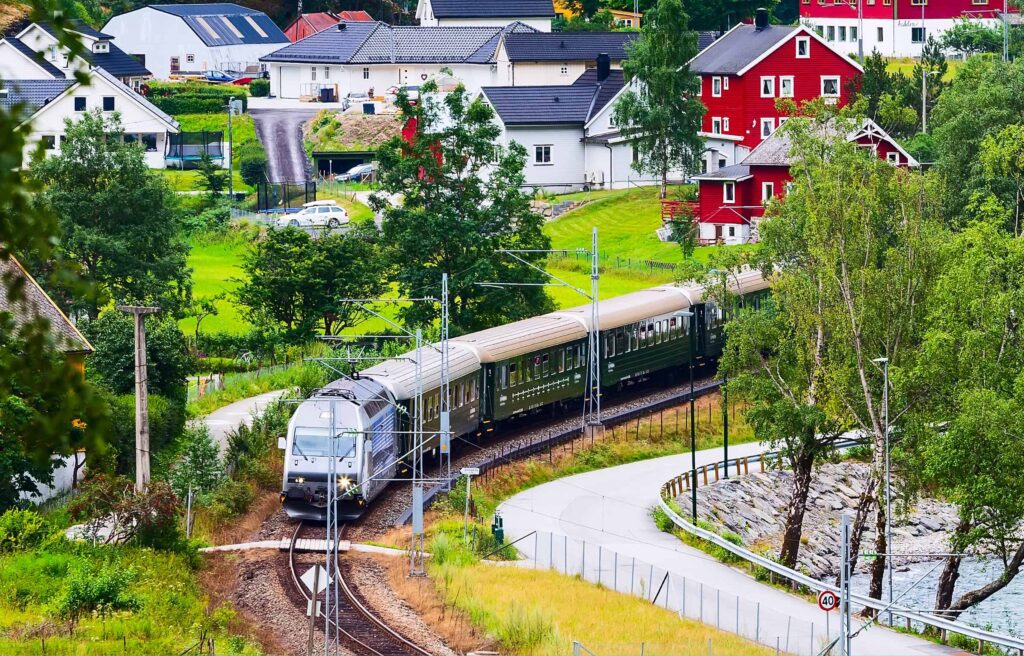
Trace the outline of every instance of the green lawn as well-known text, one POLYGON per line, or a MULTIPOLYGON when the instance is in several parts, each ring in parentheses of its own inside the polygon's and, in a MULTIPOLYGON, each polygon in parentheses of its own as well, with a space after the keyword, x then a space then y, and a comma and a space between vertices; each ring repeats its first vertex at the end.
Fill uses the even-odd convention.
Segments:
MULTIPOLYGON (((199 236, 190 241, 191 251, 187 262, 193 271, 193 296, 198 299, 211 297, 219 293, 229 293, 238 286, 232 279, 242 277, 241 261, 248 244, 239 233, 219 238, 199 236)), ((229 298, 217 302, 218 315, 207 317, 202 324, 202 330, 207 333, 218 332, 241 334, 247 332, 249 325, 242 316, 240 309, 234 301, 229 298)), ((178 325, 187 334, 193 334, 195 330, 195 319, 190 317, 181 320, 178 325)))
MULTIPOLYGON (((912 58, 887 58, 887 72, 892 73, 901 72, 905 75, 912 76, 917 61, 912 58)), ((943 80, 948 82, 954 78, 963 61, 949 59, 947 62, 948 67, 946 75, 943 76, 943 80)), ((917 87, 920 88, 920 80, 918 77, 917 82, 917 87)))
MULTIPOLYGON (((204 191, 199 182, 201 176, 197 170, 160 169, 160 171, 170 186, 173 191, 204 191)), ((242 179, 238 170, 233 171, 234 191, 238 192, 243 191, 248 193, 252 190, 242 179)), ((225 184, 225 194, 228 188, 225 184)))

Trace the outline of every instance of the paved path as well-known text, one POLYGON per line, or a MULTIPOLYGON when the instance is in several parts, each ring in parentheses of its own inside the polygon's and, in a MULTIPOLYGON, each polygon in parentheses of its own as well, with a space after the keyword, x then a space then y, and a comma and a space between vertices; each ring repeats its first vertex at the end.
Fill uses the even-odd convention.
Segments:
MULTIPOLYGON (((731 630, 739 624, 745 633, 754 636, 754 621, 763 642, 766 636, 788 636, 792 653, 806 654, 821 647, 823 635, 837 633, 837 613, 829 618, 812 603, 766 585, 657 529, 649 513, 657 505, 662 483, 691 467, 689 454, 643 461, 560 479, 520 493, 499 506, 509 541, 535 531, 552 533, 526 539, 518 545, 528 558, 538 558, 541 566, 554 565, 623 591, 645 591, 648 598, 667 572, 673 576, 668 595, 659 598, 677 611, 688 602, 685 614, 702 619, 731 630), (649 563, 656 565, 648 575, 649 563)), ((914 637, 874 626, 854 639, 853 654, 877 656, 961 653, 914 637)), ((752 455, 765 449, 753 443, 731 447, 730 458, 752 455)), ((698 465, 721 459, 721 449, 698 451, 698 465)))
POLYGON ((302 133, 302 125, 317 114, 318 108, 309 109, 251 109, 250 113, 254 120, 258 137, 262 143, 267 154, 268 162, 268 177, 271 182, 305 182, 308 178, 309 165, 304 148, 302 133))
POLYGON ((217 445, 222 455, 226 452, 227 447, 228 435, 241 424, 250 425, 254 416, 258 416, 268 405, 284 394, 286 390, 278 390, 244 399, 218 409, 199 419, 208 427, 210 435, 217 445))

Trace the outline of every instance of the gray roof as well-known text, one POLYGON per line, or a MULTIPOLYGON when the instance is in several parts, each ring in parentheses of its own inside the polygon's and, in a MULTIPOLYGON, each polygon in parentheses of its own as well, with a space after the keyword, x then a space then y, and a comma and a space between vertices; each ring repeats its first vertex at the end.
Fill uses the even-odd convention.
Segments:
POLYGON ((431 7, 433 14, 436 18, 479 18, 488 17, 492 18, 509 17, 515 18, 536 17, 554 17, 555 13, 552 0, 430 0, 431 7))
MULTIPOLYGON (((766 138, 741 161, 745 166, 789 166, 792 161, 792 142, 788 130, 779 129, 766 138)), ((876 140, 887 141, 900 150, 908 160, 908 166, 917 167, 919 162, 902 149, 898 142, 873 121, 869 119, 863 119, 844 133, 834 122, 818 127, 819 135, 825 138, 841 138, 852 141, 865 137, 876 140)))
POLYGON ((798 26, 788 26, 770 25, 765 29, 757 30, 754 25, 740 24, 715 41, 690 61, 689 66, 691 71, 703 74, 737 74, 766 52, 802 28, 798 26))
POLYGON ((599 54, 606 53, 613 60, 621 60, 627 58, 626 45, 639 35, 635 32, 594 32, 542 33, 530 33, 508 34, 505 38, 505 48, 510 61, 560 61, 579 60, 594 61, 599 54))
POLYGON ((50 332, 59 348, 66 353, 90 353, 94 350, 88 341, 31 276, 13 257, 0 258, 0 312, 11 314, 16 326, 21 327, 32 321, 43 319, 48 323, 50 332), (7 289, 12 283, 17 285, 19 292, 18 298, 13 298, 7 289))
POLYGON ((698 52, 702 51, 708 47, 721 36, 721 32, 713 31, 700 31, 698 34, 698 52))
POLYGON ((205 3, 207 4, 148 5, 153 9, 172 15, 180 17, 197 36, 208 46, 268 44, 290 42, 277 25, 263 12, 230 3, 205 3), (251 24, 250 20, 264 33, 262 34, 251 24), (207 30, 207 26, 215 33, 216 38, 207 30))
POLYGON ((739 180, 750 176, 750 167, 745 164, 734 164, 729 166, 723 167, 715 171, 694 176, 694 179, 701 180, 739 180))
POLYGON ((139 94, 123 83, 116 77, 102 68, 94 67, 91 72, 102 77, 114 86, 118 88, 130 98, 140 103, 148 111, 165 121, 175 129, 179 129, 180 125, 175 119, 160 109, 146 98, 139 94))
POLYGON ((26 118, 61 94, 75 81, 62 78, 60 79, 18 80, 9 80, 0 82, 0 89, 5 89, 6 93, 0 94, 0 105, 8 110, 20 104, 22 114, 26 118))
POLYGON ((596 72, 591 78, 578 80, 573 85, 507 87, 483 87, 483 92, 503 123, 507 125, 553 125, 572 124, 583 125, 602 109, 623 86, 622 71, 612 71, 603 83, 597 83, 596 72))
POLYGON ((118 77, 145 77, 151 75, 150 71, 136 58, 124 52, 112 43, 109 43, 109 53, 95 53, 88 48, 81 54, 90 64, 97 66, 118 77))
MULTIPOLYGON (((108 40, 114 37, 96 30, 80 19, 70 19, 66 24, 66 30, 76 32, 95 39, 108 40)), ((56 36, 56 31, 52 23, 45 21, 41 21, 35 24, 52 35, 56 36)))
POLYGON ((439 27, 393 26, 379 22, 340 22, 338 27, 326 29, 263 57, 260 61, 297 62, 317 62, 347 64, 414 63, 488 63, 492 60, 500 34, 534 30, 520 22, 504 27, 439 27))
POLYGON ((19 39, 13 36, 0 39, 0 41, 5 41, 39 66, 55 79, 62 79, 65 77, 62 71, 47 60, 42 54, 35 51, 19 39))

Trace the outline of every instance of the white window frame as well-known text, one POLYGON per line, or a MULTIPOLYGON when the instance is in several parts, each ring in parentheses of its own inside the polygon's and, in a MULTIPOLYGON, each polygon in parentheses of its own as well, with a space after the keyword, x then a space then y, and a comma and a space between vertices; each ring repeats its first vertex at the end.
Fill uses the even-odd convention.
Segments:
POLYGON ((719 76, 713 76, 711 79, 711 89, 712 97, 721 97, 722 93, 722 78, 719 76))
POLYGON ((117 111, 117 107, 116 96, 103 96, 101 102, 101 107, 103 112, 113 112, 117 111), (106 109, 107 100, 110 99, 113 108, 109 110, 106 109))
POLYGON ((727 76, 722 76, 722 87, 723 91, 725 90, 729 90, 729 77, 727 76))
POLYGON ((767 138, 776 130, 776 126, 774 117, 764 117, 760 119, 760 134, 762 138, 767 138), (766 125, 768 129, 766 134, 766 125))
POLYGON ((798 36, 795 40, 795 56, 799 59, 805 59, 810 58, 810 36, 798 36), (805 53, 801 55, 801 45, 803 45, 803 51, 805 53))
POLYGON ((837 41, 843 42, 847 40, 847 36, 848 32, 847 26, 839 25, 837 31, 837 41))
POLYGON ((795 95, 795 76, 779 76, 779 98, 793 98, 795 95), (788 94, 786 91, 786 81, 789 85, 789 89, 788 94))
POLYGON ((760 79, 759 90, 761 98, 774 98, 776 88, 774 76, 762 76, 760 79), (766 86, 768 87, 767 92, 766 91, 766 86))
POLYGON ((835 30, 835 26, 830 25, 826 27, 826 40, 830 42, 835 41, 836 32, 835 30))
POLYGON ((697 87, 697 94, 696 92, 697 97, 701 97, 703 95, 702 93, 704 77, 700 75, 699 79, 699 83, 697 87))
POLYGON ((896 165, 900 165, 899 156, 899 151, 891 151, 886 154, 886 161, 891 164, 896 165))
POLYGON ((850 42, 854 42, 858 41, 858 30, 857 26, 851 26, 849 31, 850 35, 850 42))
POLYGON ((761 188, 762 196, 762 203, 767 203, 774 195, 774 182, 762 182, 761 188))
POLYGON ((776 129, 780 128, 785 122, 789 120, 790 117, 786 116, 781 116, 780 118, 779 116, 777 123, 777 127, 776 129))
POLYGON ((73 111, 77 113, 84 112, 88 111, 88 102, 87 97, 83 96, 75 96, 73 99, 73 111), (83 109, 77 109, 77 101, 82 98, 83 104, 83 109))
POLYGON ((326 80, 330 79, 330 67, 328 66, 324 66, 324 72, 323 70, 324 76, 324 80, 326 80))
POLYGON ((185 59, 187 64, 194 64, 195 62, 195 54, 186 54, 185 59))
POLYGON ((726 181, 723 185, 723 203, 731 204, 735 204, 735 182, 731 181, 726 181))
POLYGON ((927 39, 927 33, 926 28, 918 26, 912 26, 911 29, 911 43, 916 44, 924 44, 927 39), (921 32, 922 38, 919 40, 914 39, 914 33, 919 30, 921 32))
POLYGON ((553 166, 553 144, 535 144, 534 166, 553 166), (542 153, 546 153, 546 162, 542 156, 542 153))
POLYGON ((367 80, 370 78, 370 68, 368 67, 363 67, 362 72, 362 79, 367 80))
POLYGON ((712 131, 713 134, 721 134, 723 126, 722 123, 722 119, 719 117, 712 117, 711 121, 712 131), (715 126, 717 122, 717 127, 715 126))
POLYGON ((826 75, 820 77, 820 96, 824 98, 839 98, 841 95, 841 77, 837 75, 826 75), (836 91, 834 94, 826 94, 825 91, 826 81, 829 81, 834 79, 836 91))
POLYGON ((730 124, 729 117, 723 117, 722 122, 722 133, 728 133, 730 129, 730 124))

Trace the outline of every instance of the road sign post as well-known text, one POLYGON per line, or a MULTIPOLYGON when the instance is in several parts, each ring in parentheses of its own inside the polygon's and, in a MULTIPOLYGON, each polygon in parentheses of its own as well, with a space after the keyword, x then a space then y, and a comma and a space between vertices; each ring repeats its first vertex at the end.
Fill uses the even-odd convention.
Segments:
POLYGON ((830 590, 822 590, 818 596, 818 605, 820 609, 826 612, 829 612, 836 609, 840 605, 839 597, 836 593, 830 590))

